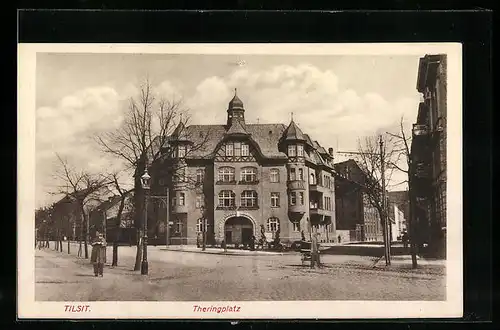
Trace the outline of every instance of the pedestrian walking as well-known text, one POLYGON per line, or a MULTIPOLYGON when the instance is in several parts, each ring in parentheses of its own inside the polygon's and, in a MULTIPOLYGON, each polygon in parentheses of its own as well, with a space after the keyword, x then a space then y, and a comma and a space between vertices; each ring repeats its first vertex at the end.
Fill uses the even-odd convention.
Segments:
POLYGON ((341 241, 341 235, 338 235, 338 242, 340 245, 341 241))
POLYGON ((91 262, 93 264, 94 272, 94 276, 103 276, 103 272, 104 264, 106 261, 106 241, 102 233, 96 232, 96 236, 92 243, 91 262))
POLYGON ((311 268, 314 268, 315 264, 316 266, 321 267, 319 252, 319 235, 320 234, 316 233, 312 235, 311 246, 311 268))

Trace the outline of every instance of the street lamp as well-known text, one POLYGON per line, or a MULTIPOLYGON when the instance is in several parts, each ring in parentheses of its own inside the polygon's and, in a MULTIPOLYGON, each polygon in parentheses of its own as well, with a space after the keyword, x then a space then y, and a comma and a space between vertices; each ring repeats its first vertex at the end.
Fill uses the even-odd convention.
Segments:
POLYGON ((203 235, 202 240, 203 238, 202 247, 202 251, 205 251, 206 249, 206 245, 207 221, 205 215, 205 209, 203 205, 200 207, 202 215, 201 221, 202 219, 202 233, 203 235))
POLYGON ((144 205, 145 212, 143 228, 144 228, 143 243, 143 256, 141 266, 141 275, 147 275, 148 273, 147 247, 148 233, 147 222, 148 216, 147 218, 148 204, 148 195, 150 188, 150 182, 151 178, 146 169, 144 174, 141 178, 141 182, 145 195, 145 207, 144 205))

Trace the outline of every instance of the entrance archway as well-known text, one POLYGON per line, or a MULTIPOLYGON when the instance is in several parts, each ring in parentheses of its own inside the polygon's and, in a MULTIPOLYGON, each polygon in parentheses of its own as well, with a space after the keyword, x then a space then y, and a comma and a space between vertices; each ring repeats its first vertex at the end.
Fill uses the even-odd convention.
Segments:
POLYGON ((235 216, 227 219, 224 224, 224 239, 227 244, 249 244, 252 236, 254 235, 254 226, 253 222, 246 217, 240 216, 235 216))

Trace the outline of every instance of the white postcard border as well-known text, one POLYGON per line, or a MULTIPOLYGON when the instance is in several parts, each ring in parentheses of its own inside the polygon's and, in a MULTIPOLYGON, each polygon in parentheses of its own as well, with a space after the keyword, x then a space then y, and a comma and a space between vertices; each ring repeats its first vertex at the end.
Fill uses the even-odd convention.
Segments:
POLYGON ((202 319, 213 318, 232 319, 259 318, 269 319, 282 318, 286 319, 323 318, 327 319, 346 318, 422 318, 461 317, 463 312, 462 204, 462 45, 455 43, 400 43, 372 44, 18 44, 18 171, 17 221, 18 229, 18 318, 65 318, 69 319, 92 318, 121 318, 202 319), (441 302, 427 301, 316 301, 177 302, 48 302, 35 301, 34 251, 35 169, 35 107, 36 53, 131 53, 154 54, 228 54, 335 55, 377 55, 448 54, 447 111, 453 115, 447 118, 447 178, 447 259, 446 266, 447 280, 446 301, 441 302), (204 307, 217 306, 240 306, 240 312, 224 313, 199 313, 193 311, 194 304, 204 307), (64 305, 90 305, 90 313, 65 313, 64 305))

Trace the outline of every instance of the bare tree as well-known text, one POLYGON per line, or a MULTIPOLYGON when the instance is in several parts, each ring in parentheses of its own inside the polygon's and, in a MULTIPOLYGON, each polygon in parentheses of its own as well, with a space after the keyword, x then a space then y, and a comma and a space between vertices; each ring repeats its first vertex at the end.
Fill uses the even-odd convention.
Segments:
POLYGON ((399 130, 399 134, 386 133, 395 139, 394 145, 396 146, 398 154, 397 160, 401 158, 405 161, 406 169, 400 166, 397 161, 391 161, 388 166, 407 174, 407 180, 409 188, 408 190, 409 208, 409 217, 408 222, 410 241, 410 247, 412 258, 412 268, 417 268, 417 259, 416 257, 417 253, 416 249, 417 245, 415 231, 414 199, 412 185, 411 162, 411 155, 410 150, 411 136, 408 137, 405 133, 404 126, 404 117, 401 117, 399 130))
POLYGON ((390 181, 393 173, 394 167, 385 168, 387 164, 397 163, 398 151, 395 147, 392 137, 374 136, 369 136, 362 141, 358 141, 358 151, 356 155, 358 165, 364 174, 364 179, 361 183, 362 188, 369 204, 376 209, 381 221, 382 230, 384 245, 386 248, 386 263, 390 264, 390 237, 387 231, 389 227, 386 221, 389 220, 387 212, 387 206, 386 193, 383 189, 385 183, 390 181))
MULTIPOLYGON (((96 141, 104 153, 110 154, 125 162, 128 167, 133 170, 134 190, 134 223, 137 234, 137 250, 134 270, 139 270, 142 251, 142 223, 144 211, 144 192, 141 186, 141 177, 147 168, 162 157, 170 159, 175 149, 166 148, 172 135, 182 136, 186 141, 199 141, 191 144, 186 154, 202 149, 209 137, 207 133, 202 140, 190 138, 190 131, 186 129, 189 119, 188 110, 183 105, 182 99, 173 96, 168 99, 158 95, 154 90, 150 81, 146 79, 140 86, 138 95, 129 99, 129 105, 125 113, 122 125, 115 130, 104 133, 96 137, 96 141)), ((178 166, 171 166, 171 171, 183 171, 185 164, 178 166)), ((173 173, 174 177, 178 173, 173 173)))
POLYGON ((122 222, 123 216, 123 212, 125 208, 128 199, 133 193, 133 189, 127 189, 125 184, 120 180, 120 176, 122 172, 116 171, 108 175, 109 181, 110 179, 112 189, 116 192, 119 197, 119 201, 118 210, 113 224, 113 228, 115 231, 113 238, 112 262, 112 266, 118 266, 118 249, 120 237, 120 227, 122 222))
MULTIPOLYGON (((84 241, 84 248, 85 258, 88 259, 88 230, 90 206, 90 202, 100 201, 100 197, 103 190, 109 184, 108 180, 105 176, 92 174, 87 171, 78 169, 70 165, 69 162, 58 154, 56 154, 59 163, 59 167, 55 172, 54 176, 60 183, 59 187, 51 194, 63 195, 76 204, 79 212, 81 226, 81 230, 84 241)), ((80 250, 81 248, 81 238, 80 240, 80 250)))

